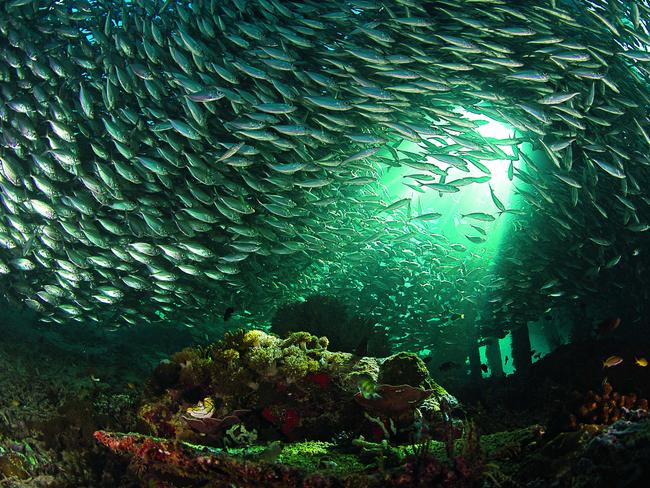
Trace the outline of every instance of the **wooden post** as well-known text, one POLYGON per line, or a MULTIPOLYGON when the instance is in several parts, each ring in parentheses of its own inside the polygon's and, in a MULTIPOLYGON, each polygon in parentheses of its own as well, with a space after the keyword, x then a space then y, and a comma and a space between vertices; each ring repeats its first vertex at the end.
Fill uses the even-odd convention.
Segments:
POLYGON ((525 373, 529 368, 531 364, 531 347, 527 322, 515 326, 512 330, 512 349, 513 363, 517 374, 525 373))
POLYGON ((491 376, 496 377, 502 377, 504 374, 502 361, 501 352, 499 341, 497 338, 492 338, 486 345, 486 356, 489 368, 491 372, 491 376))
POLYGON ((470 363, 470 375, 472 382, 480 382, 482 378, 480 357, 478 343, 478 338, 476 333, 468 334, 468 352, 470 363))

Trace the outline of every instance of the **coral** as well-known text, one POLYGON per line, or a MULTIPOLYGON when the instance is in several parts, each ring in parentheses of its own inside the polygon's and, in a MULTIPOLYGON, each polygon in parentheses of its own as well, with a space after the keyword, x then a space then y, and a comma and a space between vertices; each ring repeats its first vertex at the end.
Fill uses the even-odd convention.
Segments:
POLYGON ((250 367, 260 375, 269 377, 277 375, 277 362, 282 356, 282 350, 278 347, 273 346, 271 347, 252 347, 247 353, 246 358, 250 367))
POLYGON ((576 411, 569 416, 568 428, 574 430, 578 428, 580 424, 601 424, 606 425, 611 424, 622 418, 625 409, 637 409, 648 411, 648 399, 638 399, 636 393, 631 393, 627 395, 623 395, 614 390, 609 382, 604 382, 602 386, 602 391, 599 395, 591 390, 585 395, 576 411))
MULTIPOLYGON (((381 369, 380 360, 369 357, 360 358, 348 353, 327 351, 327 340, 302 331, 294 332, 284 339, 257 329, 230 334, 223 340, 206 348, 182 351, 173 356, 171 364, 180 367, 177 380, 163 391, 159 388, 151 389, 140 410, 140 417, 148 424, 155 435, 220 447, 224 445, 226 432, 236 424, 249 431, 256 430, 259 441, 290 440, 331 440, 338 431, 347 430, 373 438, 407 439, 414 428, 415 410, 433 391, 406 385, 375 385, 381 369), (359 399, 359 388, 368 398, 359 399)), ((402 377, 415 377, 415 382, 437 386, 428 376, 416 376, 412 371, 425 372, 410 354, 391 357, 386 370, 399 379, 398 365, 402 365, 402 377)), ((165 370, 173 370, 170 364, 164 364, 165 370)))
POLYGON ((0 474, 3 479, 13 478, 20 479, 27 479, 29 476, 24 459, 16 453, 7 453, 0 455, 0 474))
POLYGON ((389 468, 399 466, 404 459, 402 452, 398 449, 390 445, 386 439, 378 443, 366 441, 363 437, 352 440, 352 445, 359 449, 358 454, 359 460, 365 464, 375 464, 380 472, 384 472, 389 468))
POLYGON ((357 471, 362 471, 366 467, 353 455, 336 453, 332 451, 333 444, 327 442, 315 441, 304 442, 285 445, 277 459, 278 462, 306 470, 307 471, 314 471, 329 472, 341 474, 357 471))
POLYGON ((317 349, 323 346, 321 344, 321 339, 317 337, 312 335, 309 332, 299 331, 290 333, 287 337, 282 343, 282 347, 285 348, 294 345, 299 346, 302 350, 311 349, 317 349))
POLYGON ((347 366, 347 369, 342 376, 342 383, 346 388, 357 389, 361 383, 366 382, 377 383, 379 374, 379 363, 376 358, 364 357, 347 366))
POLYGON ((235 368, 240 358, 240 354, 237 350, 233 349, 218 349, 212 356, 214 361, 218 361, 224 364, 228 368, 235 368))
POLYGON ((572 487, 579 488, 596 488, 614 486, 647 486, 647 481, 650 477, 650 468, 647 461, 650 457, 650 422, 647 411, 642 410, 632 411, 623 408, 622 418, 598 432, 587 434, 591 439, 576 446, 569 469, 566 476, 570 481, 572 487))
POLYGON ((184 486, 237 486, 241 488, 256 488, 260 486, 271 488, 337 488, 448 487, 475 487, 485 466, 479 461, 471 465, 461 457, 449 460, 434 457, 429 449, 423 448, 416 454, 403 452, 385 442, 373 443, 360 438, 353 441, 353 452, 340 452, 334 443, 313 441, 287 444, 256 445, 243 448, 221 449, 133 434, 123 434, 99 431, 94 434, 96 440, 113 451, 130 457, 132 465, 143 478, 157 483, 172 478, 184 486))
POLYGON ((278 309, 272 320, 271 329, 276 333, 282 336, 287 335, 293 332, 307 331, 315 336, 327 336, 330 349, 340 351, 365 354, 364 350, 367 345, 367 355, 384 357, 390 354, 390 348, 387 336, 383 328, 376 326, 371 320, 350 314, 343 303, 338 298, 322 295, 312 295, 302 302, 296 302, 285 304, 278 309))
POLYGON ((484 463, 477 435, 470 429, 461 443, 463 447, 461 455, 443 460, 439 457, 432 454, 430 442, 424 443, 405 459, 406 464, 402 472, 393 477, 394 486, 413 487, 431 487, 468 488, 476 486, 484 475, 484 463))
POLYGON ((378 385, 375 390, 375 395, 367 397, 360 392, 355 395, 355 401, 368 410, 388 416, 398 417, 406 413, 412 412, 422 401, 433 393, 433 391, 406 385, 395 386, 391 385, 378 385))
POLYGON ((253 348, 268 347, 279 343, 279 339, 277 337, 270 335, 263 331, 259 330, 250 330, 244 333, 241 343, 244 348, 253 348))
POLYGON ((383 360, 380 366, 378 381, 381 383, 393 385, 400 385, 405 384, 424 389, 429 389, 433 388, 434 384, 424 363, 416 354, 408 352, 399 352, 383 360))
POLYGON ((281 369, 283 374, 287 379, 292 381, 304 377, 309 373, 317 371, 319 369, 319 365, 317 361, 304 354, 303 350, 298 346, 294 345, 290 345, 282 349, 282 362, 281 369))
POLYGON ((292 437, 292 433, 295 428, 299 426, 301 421, 299 412, 295 409, 280 407, 282 406, 272 406, 270 407, 265 407, 262 412, 262 417, 266 420, 278 426, 283 434, 288 437, 292 437))

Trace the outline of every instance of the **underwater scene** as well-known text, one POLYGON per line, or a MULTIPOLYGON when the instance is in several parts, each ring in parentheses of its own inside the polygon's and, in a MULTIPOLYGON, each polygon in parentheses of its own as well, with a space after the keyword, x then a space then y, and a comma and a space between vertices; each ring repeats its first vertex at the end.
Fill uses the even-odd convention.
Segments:
POLYGON ((650 486, 650 66, 650 0, 2 0, 0 8, 0 487, 319 488, 439 487, 613 488, 650 486))

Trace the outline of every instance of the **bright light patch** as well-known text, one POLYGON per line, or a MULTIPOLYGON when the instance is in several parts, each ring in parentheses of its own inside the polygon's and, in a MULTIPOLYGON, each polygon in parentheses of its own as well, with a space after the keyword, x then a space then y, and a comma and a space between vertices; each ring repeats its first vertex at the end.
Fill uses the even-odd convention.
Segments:
POLYGON ((400 168, 391 168, 379 179, 386 191, 386 205, 404 198, 411 198, 410 208, 403 207, 397 211, 405 214, 425 232, 444 235, 450 242, 469 247, 480 247, 489 252, 498 249, 504 226, 500 225, 508 216, 501 213, 493 198, 498 200, 503 207, 510 208, 511 177, 517 164, 512 145, 517 143, 513 129, 484 115, 465 111, 459 108, 455 112, 464 119, 476 122, 477 128, 460 133, 432 137, 426 142, 441 149, 427 148, 404 140, 397 148, 400 159, 400 168), (439 218, 428 218, 433 214, 441 214, 439 218), (454 191, 454 182, 458 182, 458 191, 454 191))
POLYGON ((502 359, 502 363, 504 374, 507 375, 514 373, 514 368, 512 358, 512 335, 510 331, 505 337, 499 340, 499 344, 501 352, 502 359))
MULTIPOLYGON (((485 364, 486 365, 488 364, 487 359, 486 353, 487 347, 485 346, 480 346, 479 349, 479 355, 481 364, 485 364)), ((487 372, 482 370, 481 373, 482 374, 482 378, 486 378, 491 376, 492 372, 489 368, 487 372)))

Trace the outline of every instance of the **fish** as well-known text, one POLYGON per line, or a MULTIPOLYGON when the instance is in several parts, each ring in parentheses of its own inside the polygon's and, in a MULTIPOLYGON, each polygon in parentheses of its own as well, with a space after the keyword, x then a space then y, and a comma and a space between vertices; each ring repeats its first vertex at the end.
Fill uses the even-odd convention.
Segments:
POLYGON ((622 363, 623 362, 623 358, 614 354, 603 361, 603 369, 613 367, 618 365, 622 363))
MULTIPOLYGON (((579 303, 634 302, 638 317, 647 301, 642 250, 647 232, 649 122, 647 115, 647 35, 643 33, 645 10, 635 2, 627 11, 611 1, 600 11, 576 3, 570 10, 526 2, 487 9, 478 2, 447 1, 434 16, 413 0, 383 4, 367 1, 352 2, 344 12, 338 2, 164 2, 150 9, 137 2, 88 2, 72 14, 56 4, 35 16, 35 2, 15 0, 6 4, 0 55, 0 268, 2 297, 33 310, 40 324, 98 325, 109 330, 162 321, 192 328, 224 313, 219 307, 234 295, 252 323, 267 321, 275 302, 327 289, 364 305, 390 295, 373 310, 395 338, 411 331, 402 346, 415 348, 430 340, 418 333, 420 317, 442 317, 473 303, 486 323, 505 324, 544 317, 550 299, 556 310, 568 311, 579 303), (487 137, 484 117, 507 126, 511 135, 487 137), (464 201, 475 191, 486 200, 458 211, 441 204, 464 201), (456 218, 461 226, 487 223, 456 235, 445 227, 456 218), (417 171, 398 192, 387 182, 417 171), (617 282, 612 272, 630 279, 630 287, 617 282), (121 12, 122 29, 114 17, 105 12, 121 12), (503 232, 497 251, 488 246, 503 232), (628 260, 640 261, 631 273, 628 260)), ((506 326, 494 326, 480 333, 502 338, 506 326)), ((434 326, 456 329, 455 320, 442 320, 434 326)))
POLYGON ((368 399, 375 398, 379 398, 380 396, 377 392, 377 385, 375 381, 371 377, 367 375, 361 375, 355 379, 358 390, 363 396, 364 398, 368 399))
POLYGON ((224 312, 222 317, 224 322, 226 322, 231 318, 235 311, 236 310, 232 307, 227 307, 224 312))
POLYGON ((364 357, 368 355, 368 350, 369 336, 367 335, 362 338, 362 339, 359 343, 355 348, 354 351, 354 355, 360 357, 364 357))
POLYGON ((614 331, 620 326, 621 320, 619 317, 611 317, 604 320, 598 324, 596 328, 596 332, 598 336, 603 336, 608 334, 614 331))
POLYGON ((453 361, 446 361, 439 365, 438 369, 440 370, 438 371, 446 372, 450 371, 454 369, 460 368, 461 365, 453 361))
POLYGON ((645 367, 648 365, 648 361, 645 357, 637 358, 635 356, 635 364, 641 367, 645 367))

